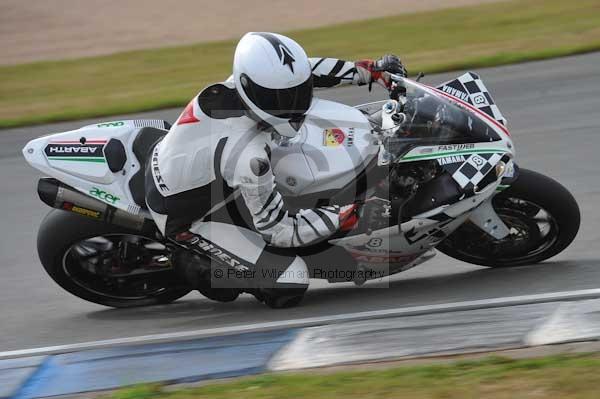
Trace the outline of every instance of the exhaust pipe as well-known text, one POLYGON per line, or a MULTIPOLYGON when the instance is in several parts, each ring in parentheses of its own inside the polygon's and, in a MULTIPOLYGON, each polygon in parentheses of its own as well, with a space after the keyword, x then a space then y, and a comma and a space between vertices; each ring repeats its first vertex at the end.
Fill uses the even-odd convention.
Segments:
POLYGON ((104 203, 88 196, 68 186, 53 178, 41 178, 38 182, 38 194, 41 201, 53 208, 69 211, 74 213, 101 221, 109 224, 113 224, 130 229, 138 231, 142 231, 146 225, 146 218, 142 215, 135 215, 104 203))

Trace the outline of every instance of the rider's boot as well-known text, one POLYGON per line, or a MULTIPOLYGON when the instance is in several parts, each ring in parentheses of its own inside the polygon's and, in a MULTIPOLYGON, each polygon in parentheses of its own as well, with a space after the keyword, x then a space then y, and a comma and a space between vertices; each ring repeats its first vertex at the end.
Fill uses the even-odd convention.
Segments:
POLYGON ((226 267, 217 263, 205 255, 200 254, 197 246, 201 237, 194 234, 188 231, 174 235, 171 239, 179 248, 173 252, 173 266, 178 275, 189 284, 192 288, 197 290, 203 295, 210 299, 221 302, 230 302, 235 300, 242 291, 240 288, 230 287, 212 287, 211 281, 214 274, 222 273, 226 267))
POLYGON ((220 301, 232 301, 242 292, 248 292, 272 308, 284 308, 294 306, 300 302, 309 284, 309 272, 303 259, 297 256, 293 249, 264 246, 260 247, 255 246, 245 247, 246 255, 251 256, 251 260, 241 258, 214 243, 204 236, 186 230, 173 236, 172 240, 181 250, 176 252, 174 263, 180 274, 205 296, 220 301))

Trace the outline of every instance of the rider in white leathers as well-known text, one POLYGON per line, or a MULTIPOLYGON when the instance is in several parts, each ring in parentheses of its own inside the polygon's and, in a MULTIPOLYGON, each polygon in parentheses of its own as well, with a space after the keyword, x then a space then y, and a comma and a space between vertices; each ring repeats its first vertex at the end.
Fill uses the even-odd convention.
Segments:
MULTIPOLYGON (((147 204, 160 230, 177 243, 208 255, 214 260, 237 270, 259 267, 276 267, 280 278, 271 278, 269 293, 294 292, 285 298, 298 297, 298 292, 305 290, 308 283, 308 273, 303 261, 287 248, 313 245, 334 235, 351 230, 358 223, 359 206, 355 204, 342 204, 290 211, 277 189, 270 159, 271 148, 278 143, 294 137, 300 128, 313 103, 313 87, 331 87, 343 84, 366 85, 375 82, 387 87, 389 83, 389 73, 407 74, 397 56, 387 55, 377 61, 367 60, 352 62, 329 58, 308 58, 301 46, 290 38, 272 33, 248 33, 240 41, 234 54, 233 76, 223 82, 208 87, 190 102, 164 139, 155 146, 147 174, 147 204), (238 210, 231 211, 231 205, 240 195, 245 207, 245 224, 238 210), (227 214, 226 220, 216 214, 227 214)), ((285 306, 287 301, 280 301, 280 306, 285 306)))

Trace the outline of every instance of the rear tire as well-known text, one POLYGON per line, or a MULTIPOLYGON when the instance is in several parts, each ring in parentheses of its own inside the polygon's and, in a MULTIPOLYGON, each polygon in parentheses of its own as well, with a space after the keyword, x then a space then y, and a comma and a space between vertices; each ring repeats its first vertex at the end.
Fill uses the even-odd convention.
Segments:
POLYGON ((568 190, 555 180, 531 170, 521 169, 518 178, 510 187, 494 197, 493 202, 494 208, 510 229, 512 222, 530 230, 529 242, 526 240, 511 246, 511 239, 495 240, 468 221, 453 233, 437 247, 440 251, 453 258, 470 263, 490 267, 511 267, 539 263, 558 254, 570 245, 576 236, 580 225, 580 211, 576 200, 568 190), (549 231, 543 238, 537 226, 536 212, 538 208, 549 214, 549 231))
MULTIPOLYGON (((190 289, 178 284, 177 278, 171 268, 155 272, 154 280, 160 277, 160 282, 153 281, 154 284, 163 284, 164 288, 158 287, 156 292, 150 292, 146 295, 121 296, 104 293, 98 290, 88 288, 69 274, 67 265, 69 252, 74 245, 85 240, 106 235, 129 235, 146 238, 150 241, 157 241, 150 234, 131 231, 121 227, 104 223, 68 212, 60 210, 52 210, 43 221, 38 232, 37 246, 39 257, 45 270, 55 282, 68 292, 87 301, 107 306, 120 308, 155 305, 169 303, 178 299, 189 293, 190 289)), ((102 280, 102 277, 95 276, 84 269, 81 274, 89 273, 95 280, 102 280)))

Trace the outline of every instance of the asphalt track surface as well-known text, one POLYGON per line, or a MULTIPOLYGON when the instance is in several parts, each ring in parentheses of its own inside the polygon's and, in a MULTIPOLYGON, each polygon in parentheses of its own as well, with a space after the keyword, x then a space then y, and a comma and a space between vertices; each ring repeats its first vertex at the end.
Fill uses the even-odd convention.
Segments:
MULTIPOLYGON (((479 71, 507 118, 516 143, 518 161, 521 166, 544 173, 560 181, 576 196, 582 211, 582 226, 577 239, 566 251, 543 264, 510 269, 489 269, 472 266, 440 255, 428 263, 392 278, 389 283, 371 283, 359 288, 351 284, 331 285, 314 280, 301 306, 283 311, 272 310, 247 295, 229 304, 215 303, 193 293, 171 305, 136 309, 116 310, 85 302, 62 291, 46 274, 37 260, 35 241, 37 229, 48 208, 38 200, 35 190, 38 173, 26 164, 19 152, 27 141, 40 135, 72 129, 95 121, 81 121, 0 131, 0 351, 64 344, 158 333, 163 333, 372 310, 530 294, 596 288, 600 287, 600 212, 596 209, 600 198, 600 67, 600 53, 479 71)), ((384 97, 382 90, 369 94, 365 87, 335 89, 318 93, 323 97, 351 104, 377 100, 384 97)), ((129 116, 161 118, 173 121, 181 110, 167 110, 129 116)), ((439 83, 458 74, 427 76, 424 81, 430 84, 439 83)))

